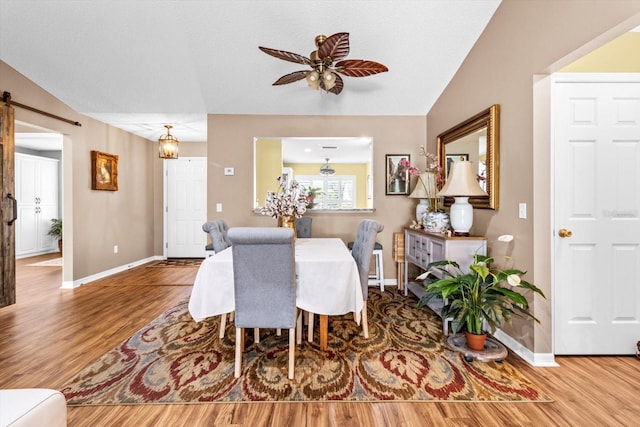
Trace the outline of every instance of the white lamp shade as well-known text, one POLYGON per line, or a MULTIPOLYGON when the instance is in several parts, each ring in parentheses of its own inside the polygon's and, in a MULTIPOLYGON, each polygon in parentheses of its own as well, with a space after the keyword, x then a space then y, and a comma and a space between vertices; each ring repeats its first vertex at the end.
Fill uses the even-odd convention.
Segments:
POLYGON ((426 199, 435 198, 437 194, 437 191, 434 173, 430 172, 423 172, 418 178, 415 185, 414 189, 409 196, 411 198, 415 198, 426 199))
POLYGON ((476 178, 476 175, 473 171, 471 161, 459 161, 451 163, 451 170, 444 186, 438 193, 439 197, 448 196, 452 197, 463 196, 489 196, 480 186, 476 178))

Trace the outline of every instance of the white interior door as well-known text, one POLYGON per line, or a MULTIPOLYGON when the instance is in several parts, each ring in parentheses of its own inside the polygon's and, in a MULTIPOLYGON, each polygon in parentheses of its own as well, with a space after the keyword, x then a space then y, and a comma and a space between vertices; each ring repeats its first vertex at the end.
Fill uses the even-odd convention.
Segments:
POLYGON ((206 219, 206 158, 180 158, 165 161, 166 202, 165 206, 166 220, 165 246, 167 258, 205 258, 206 235, 201 228, 206 219))
POLYGON ((553 283, 554 333, 554 354, 633 354, 640 335, 640 75, 557 75, 553 87, 554 155, 554 267, 553 283), (570 230, 571 236, 559 237, 560 229, 570 230))

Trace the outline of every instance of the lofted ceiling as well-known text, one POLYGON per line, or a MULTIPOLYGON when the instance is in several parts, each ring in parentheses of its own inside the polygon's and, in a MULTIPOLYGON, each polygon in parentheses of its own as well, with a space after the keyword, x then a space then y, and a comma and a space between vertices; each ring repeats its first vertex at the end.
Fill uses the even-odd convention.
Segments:
MULTIPOLYGON (((349 1, 313 0, 90 0, 0 0, 0 59, 78 112, 152 140, 164 133, 163 124, 173 124, 172 133, 181 141, 207 141, 206 114, 339 115, 426 115, 457 70, 500 4, 500 0, 353 0, 349 1), (271 86, 280 76, 307 67, 273 58, 260 51, 258 45, 308 56, 315 49, 314 40, 318 34, 330 35, 338 32, 350 32, 350 52, 346 59, 368 59, 387 65, 389 72, 362 78, 344 77, 344 91, 338 96, 310 89, 304 80, 281 86, 271 86)), ((11 94, 20 103, 20 91, 11 94)))

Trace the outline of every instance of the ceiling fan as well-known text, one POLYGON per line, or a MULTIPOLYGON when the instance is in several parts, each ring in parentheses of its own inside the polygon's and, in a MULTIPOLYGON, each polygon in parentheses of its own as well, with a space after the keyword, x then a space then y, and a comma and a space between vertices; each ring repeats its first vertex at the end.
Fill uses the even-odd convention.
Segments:
POLYGON ((341 32, 330 36, 318 35, 315 39, 316 50, 311 52, 309 58, 295 53, 258 46, 259 49, 267 54, 286 61, 310 66, 312 70, 296 71, 281 77, 272 85, 283 85, 306 79, 309 86, 317 90, 320 88, 337 95, 343 90, 343 81, 339 74, 352 77, 364 77, 388 71, 386 66, 374 61, 358 59, 344 59, 349 53, 349 33, 341 32))

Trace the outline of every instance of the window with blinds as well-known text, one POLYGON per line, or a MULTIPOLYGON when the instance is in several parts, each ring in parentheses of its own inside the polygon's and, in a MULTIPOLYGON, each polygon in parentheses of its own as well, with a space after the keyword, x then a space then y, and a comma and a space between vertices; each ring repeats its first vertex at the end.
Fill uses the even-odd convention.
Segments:
POLYGON ((299 184, 304 190, 308 192, 313 190, 315 193, 315 197, 313 201, 313 209, 355 209, 356 205, 356 177, 353 175, 337 175, 324 177, 322 176, 310 176, 298 175, 296 179, 299 184))

